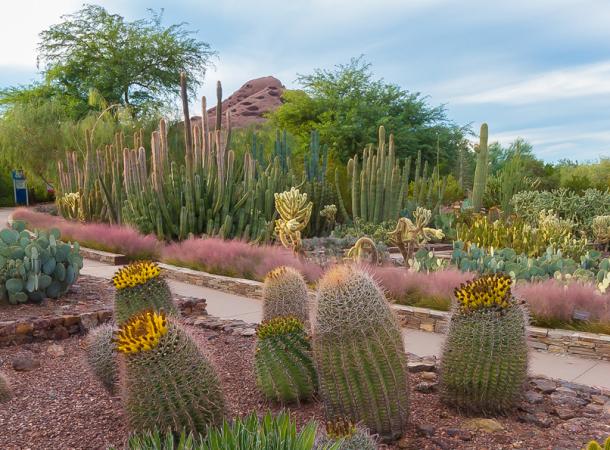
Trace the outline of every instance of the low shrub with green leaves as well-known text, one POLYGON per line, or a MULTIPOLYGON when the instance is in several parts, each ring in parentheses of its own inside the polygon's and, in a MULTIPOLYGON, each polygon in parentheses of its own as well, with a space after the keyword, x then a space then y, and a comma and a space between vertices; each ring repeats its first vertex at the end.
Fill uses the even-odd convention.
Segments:
POLYGON ((39 302, 46 298, 58 298, 66 293, 71 285, 75 282, 83 265, 83 261, 79 253, 79 246, 77 242, 73 244, 61 242, 59 230, 39 231, 33 234, 25 230, 24 222, 15 221, 10 229, 0 229, 0 300, 7 299, 9 303, 14 304, 24 303, 28 301, 39 302))

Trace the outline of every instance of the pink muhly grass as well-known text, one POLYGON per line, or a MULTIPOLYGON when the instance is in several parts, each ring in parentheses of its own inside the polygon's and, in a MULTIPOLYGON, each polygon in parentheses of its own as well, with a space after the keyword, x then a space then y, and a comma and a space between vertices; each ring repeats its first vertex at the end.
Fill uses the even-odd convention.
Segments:
POLYGON ((25 221, 29 229, 40 229, 47 230, 56 227, 60 232, 63 240, 77 241, 82 246, 127 255, 130 259, 149 258, 156 258, 160 252, 161 244, 154 235, 143 235, 136 230, 128 226, 93 223, 83 223, 70 221, 57 216, 53 216, 23 208, 19 208, 13 214, 13 219, 25 221))
POLYGON ((293 255, 291 251, 276 245, 254 245, 238 240, 224 240, 217 238, 191 238, 185 241, 168 244, 164 247, 161 255, 162 261, 173 264, 185 266, 218 274, 258 280, 262 280, 269 271, 279 266, 288 266, 299 270, 309 282, 317 281, 323 270, 317 265, 302 261, 293 255))

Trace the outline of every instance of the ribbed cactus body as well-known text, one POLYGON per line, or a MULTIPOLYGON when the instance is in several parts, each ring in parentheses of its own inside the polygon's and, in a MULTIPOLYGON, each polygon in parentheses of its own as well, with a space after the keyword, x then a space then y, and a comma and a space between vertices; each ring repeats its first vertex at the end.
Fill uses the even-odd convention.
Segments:
POLYGON ((513 304, 501 310, 480 309, 466 312, 456 310, 452 316, 442 357, 440 385, 441 397, 447 403, 461 410, 474 413, 492 414, 505 412, 511 409, 520 398, 527 375, 526 314, 520 305, 513 304))
POLYGON ((283 403, 299 402, 311 398, 317 387, 317 375, 311 355, 311 345, 307 336, 302 322, 295 318, 279 317, 262 323, 258 330, 258 337, 255 356, 255 368, 258 386, 266 398, 283 403))
MULTIPOLYGON (((131 319, 121 327, 117 340, 119 350, 122 354, 123 360, 121 379, 123 390, 124 407, 131 427, 137 431, 158 429, 162 430, 204 432, 209 425, 219 425, 222 421, 225 409, 223 396, 215 370, 200 351, 194 341, 178 324, 163 316, 163 322, 155 325, 142 325, 154 315, 150 312, 145 312, 131 319), (129 336, 121 338, 121 332, 130 327, 129 336)), ((155 321, 160 315, 154 314, 155 321)))
POLYGON ((273 270, 266 275, 263 288, 263 320, 268 320, 278 317, 283 317, 290 316, 295 317, 304 323, 308 323, 309 319, 308 294, 308 290, 302 275, 295 269, 288 267, 282 266, 273 270))
POLYGON ((401 333, 391 310, 381 290, 369 274, 353 267, 342 266, 330 270, 320 282, 316 320, 314 327, 314 355, 320 381, 320 392, 325 404, 328 419, 347 418, 356 423, 361 422, 384 440, 394 440, 404 433, 408 416, 408 386, 405 356, 401 333))
POLYGON ((113 341, 113 336, 115 329, 115 325, 107 323, 99 326, 89 331, 85 340, 85 350, 88 363, 92 372, 95 376, 110 393, 114 393, 117 389, 118 375, 118 368, 117 353, 115 345, 113 341))
POLYGON ((322 450, 338 444, 337 450, 376 450, 378 446, 376 438, 370 435, 364 427, 352 424, 349 420, 339 419, 335 421, 328 421, 326 427, 326 435, 319 438, 314 447, 317 450, 322 450))
POLYGON ((7 401, 11 399, 12 395, 12 393, 7 379, 5 375, 1 372, 0 373, 0 403, 6 402, 7 401))
POLYGON ((477 155, 472 195, 472 204, 475 211, 479 211, 482 206, 483 198, 487 182, 489 160, 488 155, 488 124, 482 123, 480 131, 480 142, 478 148, 475 149, 477 155))

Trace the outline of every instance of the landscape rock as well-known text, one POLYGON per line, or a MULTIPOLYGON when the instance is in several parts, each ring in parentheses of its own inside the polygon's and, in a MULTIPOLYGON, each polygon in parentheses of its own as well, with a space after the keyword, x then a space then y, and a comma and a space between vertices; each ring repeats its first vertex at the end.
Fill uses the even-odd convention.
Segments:
POLYGON ((407 363, 408 371, 412 373, 427 372, 433 372, 436 368, 436 364, 432 361, 421 360, 419 361, 410 361, 407 363))
POLYGON ((416 384, 414 389, 418 392, 426 394, 431 393, 435 391, 437 386, 437 383, 424 382, 419 382, 421 383, 416 384))
POLYGON ((256 330, 253 328, 246 328, 241 331, 241 336, 253 336, 256 334, 256 330))
POLYGON ((64 356, 65 352, 63 346, 56 344, 52 344, 47 348, 47 352, 50 356, 55 357, 59 357, 64 356))
POLYGON ((40 361, 30 356, 18 356, 13 359, 12 364, 13 369, 17 371, 29 371, 34 370, 40 367, 40 361))
POLYGON ((533 404, 539 404, 543 402, 544 396, 538 392, 529 390, 525 392, 524 396, 528 403, 533 404))
POLYGON ((464 426, 467 430, 478 431, 482 431, 492 433, 501 431, 505 430, 501 423, 494 419, 486 418, 475 418, 473 419, 468 419, 464 421, 464 426))
POLYGON ((432 372, 421 372, 420 377, 423 380, 432 382, 436 382, 438 378, 438 376, 436 373, 432 372))
POLYGON ((463 441, 468 441, 472 440, 472 432, 465 430, 453 428, 451 428, 446 430, 446 432, 447 436, 452 437, 456 437, 463 441))
POLYGON ((557 385, 554 381, 542 378, 537 378, 539 379, 533 379, 532 382, 533 385, 544 394, 548 394, 553 392, 557 389, 557 385))

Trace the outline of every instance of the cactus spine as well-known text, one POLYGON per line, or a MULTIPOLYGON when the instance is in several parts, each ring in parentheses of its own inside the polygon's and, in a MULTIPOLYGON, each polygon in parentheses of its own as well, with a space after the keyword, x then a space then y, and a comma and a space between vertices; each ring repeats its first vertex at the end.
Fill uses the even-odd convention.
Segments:
POLYGON ((603 445, 603 447, 596 441, 592 441, 588 443, 586 449, 584 450, 610 450, 610 437, 608 437, 605 441, 603 445))
POLYGON ((113 324, 106 323, 99 326, 89 331, 85 340, 85 350, 88 364, 93 374, 102 384, 107 391, 113 394, 117 390, 118 375, 117 354, 113 339, 115 328, 113 324))
POLYGON ((366 429, 359 425, 355 425, 348 419, 340 418, 336 420, 327 422, 326 427, 326 436, 319 439, 315 448, 320 450, 334 445, 338 445, 337 450, 375 450, 379 447, 376 438, 370 435, 366 429))
POLYGON ((304 324, 309 322, 308 292, 307 287, 303 278, 299 271, 289 267, 282 266, 273 270, 266 275, 263 288, 263 320, 269 320, 278 317, 285 317, 290 316, 295 317, 304 324))
POLYGON ((209 425, 220 425, 225 413, 224 398, 221 391, 218 378, 212 366, 201 353, 193 340, 179 325, 166 317, 164 313, 145 311, 131 318, 121 326, 116 336, 117 348, 123 359, 122 370, 123 398, 124 406, 129 423, 135 431, 161 429, 180 433, 180 431, 205 433, 209 425))
POLYGON ((9 401, 12 397, 12 393, 7 379, 5 375, 1 372, 0 373, 0 403, 3 403, 9 401))
POLYGON ((482 123, 480 130, 480 141, 478 146, 475 150, 477 157, 472 196, 472 203, 474 210, 478 212, 482 208, 483 196, 485 191, 487 180, 489 162, 488 155, 488 124, 482 123))
POLYGON ((355 423, 361 422, 384 440, 398 439, 405 431, 408 414, 408 387, 406 361, 401 333, 389 305, 379 287, 368 273, 350 266, 339 266, 329 271, 320 282, 316 320, 314 326, 314 356, 320 380, 320 392, 324 402, 328 419, 333 421, 339 418, 347 418, 355 423))
POLYGON ((503 413, 513 408, 520 398, 527 375, 527 363, 528 353, 526 335, 527 318, 524 309, 513 297, 510 290, 511 278, 504 275, 492 275, 479 278, 456 289, 457 304, 452 315, 441 361, 441 398, 450 405, 467 412, 488 414, 503 413))
POLYGON ((312 360, 310 343, 302 321, 294 317, 277 317, 270 320, 265 321, 257 328, 257 342, 255 354, 255 368, 258 387, 267 398, 284 403, 298 402, 311 398, 317 387, 317 374, 312 360))

